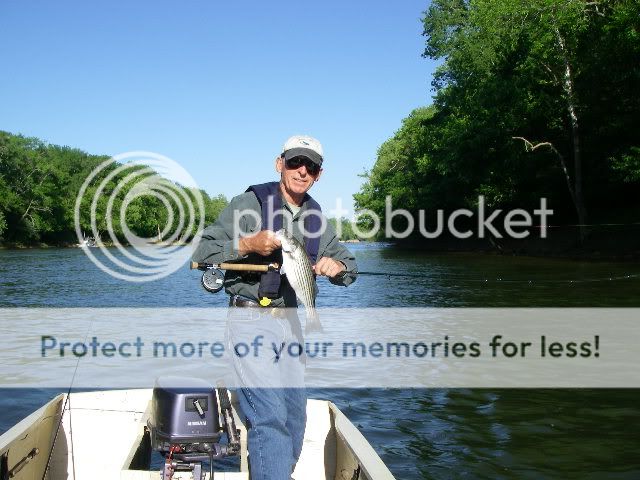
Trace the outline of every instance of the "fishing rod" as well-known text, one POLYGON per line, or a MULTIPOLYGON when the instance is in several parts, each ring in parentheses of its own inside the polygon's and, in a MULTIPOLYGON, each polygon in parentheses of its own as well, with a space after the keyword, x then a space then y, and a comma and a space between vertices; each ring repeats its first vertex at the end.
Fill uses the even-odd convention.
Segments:
POLYGON ((214 264, 202 262, 192 262, 190 264, 190 270, 196 269, 204 271, 212 269, 236 271, 259 272, 277 271, 280 267, 278 263, 262 264, 255 264, 233 263, 225 262, 227 263, 214 264))
MULTIPOLYGON (((223 288, 224 276, 220 270, 251 272, 258 272, 278 271, 280 266, 276 263, 266 264, 221 263, 217 264, 202 262, 195 262, 191 261, 190 266, 191 270, 197 269, 203 271, 202 284, 205 290, 215 293, 223 288)), ((365 271, 356 273, 359 275, 365 275, 395 277, 418 277, 422 278, 426 275, 417 273, 369 272, 365 271)))
POLYGON ((424 278, 425 274, 417 273, 387 272, 382 272, 364 271, 360 271, 356 273, 359 275, 380 276, 393 277, 403 277, 424 278))
MULTIPOLYGON (((203 287, 208 291, 215 293, 223 288, 224 277, 221 270, 256 272, 278 271, 280 266, 276 263, 262 264, 222 263, 218 264, 191 262, 190 268, 204 271, 202 282, 203 287)), ((574 284, 591 283, 626 280, 640 278, 640 274, 614 275, 603 277, 575 279, 511 279, 499 277, 492 278, 486 277, 474 277, 464 274, 446 274, 445 276, 461 281, 484 283, 527 284, 534 285, 545 284, 574 284)), ((410 272, 359 271, 356 275, 363 276, 380 276, 390 278, 402 277, 409 278, 429 278, 424 273, 410 272)))
MULTIPOLYGON (((196 269, 204 271, 211 270, 211 269, 237 271, 256 272, 279 271, 279 266, 277 263, 263 264, 224 263, 216 264, 201 262, 190 262, 190 270, 196 269)), ((392 276, 417 277, 424 277, 424 274, 414 273, 398 273, 376 272, 370 272, 365 271, 356 273, 359 275, 369 275, 392 276)))

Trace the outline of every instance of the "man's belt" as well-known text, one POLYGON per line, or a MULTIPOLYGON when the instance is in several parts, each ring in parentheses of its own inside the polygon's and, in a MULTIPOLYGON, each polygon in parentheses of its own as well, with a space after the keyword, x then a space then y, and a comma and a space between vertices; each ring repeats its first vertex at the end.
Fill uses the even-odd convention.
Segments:
POLYGON ((262 308, 257 301, 249 299, 236 295, 232 295, 229 302, 229 306, 239 307, 246 308, 262 308))
POLYGON ((260 313, 265 313, 278 318, 286 318, 286 308, 282 307, 264 307, 260 305, 257 301, 240 296, 236 295, 231 295, 229 302, 229 306, 231 307, 250 308, 260 310, 260 313))

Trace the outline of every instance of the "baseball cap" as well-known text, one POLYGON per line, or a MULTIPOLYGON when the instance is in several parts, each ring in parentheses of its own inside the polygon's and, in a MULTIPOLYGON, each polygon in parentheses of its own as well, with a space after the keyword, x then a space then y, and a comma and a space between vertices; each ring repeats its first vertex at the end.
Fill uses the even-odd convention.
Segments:
POLYGON ((287 160, 297 156, 303 156, 308 158, 315 163, 322 166, 323 158, 323 151, 322 146, 318 140, 309 136, 297 135, 289 138, 285 143, 283 149, 283 155, 285 160, 287 160))

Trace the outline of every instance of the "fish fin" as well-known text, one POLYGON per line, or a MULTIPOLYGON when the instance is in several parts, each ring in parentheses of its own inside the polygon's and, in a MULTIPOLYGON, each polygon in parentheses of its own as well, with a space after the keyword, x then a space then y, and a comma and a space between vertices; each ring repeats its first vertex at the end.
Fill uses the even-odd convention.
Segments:
POLYGON ((312 333, 316 332, 320 333, 324 333, 324 330, 320 321, 318 311, 314 307, 306 309, 306 316, 305 333, 312 333))

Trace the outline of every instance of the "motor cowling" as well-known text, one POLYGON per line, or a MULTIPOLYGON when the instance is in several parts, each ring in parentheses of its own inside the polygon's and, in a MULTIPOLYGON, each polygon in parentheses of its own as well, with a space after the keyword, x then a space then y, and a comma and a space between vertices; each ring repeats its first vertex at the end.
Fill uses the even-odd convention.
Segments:
POLYGON ((179 446, 182 452, 206 452, 211 449, 211 445, 219 442, 222 435, 218 410, 218 404, 215 388, 205 381, 196 378, 161 377, 156 380, 153 391, 150 415, 147 424, 151 433, 152 448, 164 454, 168 453, 172 446, 179 446))

